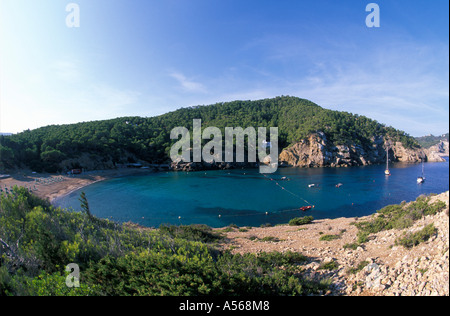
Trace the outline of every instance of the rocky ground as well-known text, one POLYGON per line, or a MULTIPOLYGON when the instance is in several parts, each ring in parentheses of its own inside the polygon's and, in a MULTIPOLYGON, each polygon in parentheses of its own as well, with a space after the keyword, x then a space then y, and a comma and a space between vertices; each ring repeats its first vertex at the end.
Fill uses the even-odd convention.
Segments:
POLYGON ((370 241, 355 249, 344 249, 344 245, 356 242, 358 229, 350 223, 357 221, 362 221, 366 218, 344 218, 329 220, 316 220, 309 224, 301 226, 281 226, 261 228, 235 228, 231 231, 225 232, 227 240, 222 246, 236 253, 281 251, 280 252, 292 251, 299 252, 310 258, 308 263, 305 267, 305 272, 312 278, 317 279, 330 278, 333 282, 333 288, 325 295, 370 296, 449 296, 449 217, 448 213, 449 193, 448 192, 432 197, 431 203, 439 199, 447 204, 446 210, 433 216, 428 216, 418 221, 410 228, 403 230, 390 230, 370 235, 370 241), (417 232, 430 223, 434 223, 437 233, 431 239, 411 249, 407 249, 402 246, 395 246, 395 240, 406 232, 417 232), (325 235, 334 235, 336 239, 324 242, 319 239, 325 235), (326 263, 334 265, 335 269, 322 269, 326 263))

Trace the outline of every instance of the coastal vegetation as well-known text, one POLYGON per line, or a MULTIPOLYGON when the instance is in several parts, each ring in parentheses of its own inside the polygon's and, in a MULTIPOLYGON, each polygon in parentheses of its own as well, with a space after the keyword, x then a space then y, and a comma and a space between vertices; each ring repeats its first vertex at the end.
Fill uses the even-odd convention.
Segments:
POLYGON ((438 232, 437 231, 437 230, 434 226, 434 224, 429 224, 419 231, 418 232, 405 234, 405 236, 397 239, 396 241, 396 245, 400 245, 406 248, 411 248, 418 245, 423 242, 427 241, 429 239, 438 232))
MULTIPOLYGON (((383 231, 393 229, 403 229, 411 227, 417 221, 425 216, 434 215, 442 211, 446 208, 446 204, 441 201, 430 203, 430 197, 421 195, 416 201, 408 204, 404 202, 402 204, 386 206, 373 215, 371 219, 367 221, 358 221, 353 224, 358 228, 358 242, 354 244, 348 244, 343 247, 347 248, 354 249, 368 241, 370 234, 374 234, 383 231)), ((414 234, 410 234, 398 240, 397 244, 402 245, 408 248, 427 240, 434 233, 434 227, 430 226, 425 228, 421 232, 414 234)))
POLYGON ((345 112, 327 110, 307 100, 294 97, 283 96, 277 98, 254 101, 238 101, 186 108, 155 117, 126 117, 109 120, 86 122, 76 124, 48 126, 9 136, 0 136, 0 169, 27 168, 37 171, 57 172, 73 168, 86 168, 82 161, 95 161, 101 168, 113 167, 121 163, 133 163, 137 161, 143 161, 151 163, 165 163, 169 161, 170 149, 175 141, 170 139, 170 133, 173 128, 181 126, 192 130, 193 119, 202 119, 202 129, 211 126, 218 127, 224 136, 225 127, 279 127, 279 149, 282 150, 316 132, 321 131, 335 144, 354 144, 367 149, 372 145, 373 136, 386 136, 393 141, 401 141, 406 148, 419 148, 417 141, 406 133, 384 125, 364 116, 345 112))
MULTIPOLYGON (((223 247, 229 237, 221 230, 215 230, 205 225, 172 226, 164 225, 157 229, 144 228, 132 223, 121 224, 92 216, 86 196, 79 198, 84 207, 80 213, 58 208, 37 197, 24 188, 16 187, 0 196, 0 296, 18 295, 67 296, 159 295, 172 296, 189 295, 193 296, 212 295, 240 296, 257 295, 321 295, 334 290, 334 284, 328 272, 339 273, 343 268, 343 258, 330 254, 329 250, 322 249, 324 261, 318 266, 318 258, 307 250, 303 253, 288 247, 281 252, 233 252, 233 242, 229 248, 223 247), (66 267, 74 263, 80 268, 79 287, 67 287, 66 282, 71 279, 66 267), (324 271, 323 277, 311 276, 311 268, 315 265, 318 271, 324 271)), ((434 238, 441 224, 428 221, 427 225, 419 226, 413 230, 407 230, 421 219, 438 216, 448 205, 440 199, 434 202, 430 196, 421 196, 414 202, 388 206, 380 210, 376 214, 353 223, 358 229, 359 241, 353 245, 345 245, 347 257, 349 249, 357 250, 365 247, 364 243, 372 242, 377 232, 395 229, 399 232, 390 244, 415 249, 418 244, 434 238)), ((285 241, 283 237, 268 233, 255 235, 254 241, 273 249, 285 241)), ((347 239, 345 226, 326 235, 322 233, 327 245, 334 242, 335 236, 347 239)), ((369 262, 362 262, 346 273, 358 275, 366 270, 369 262)), ((421 271, 426 271, 429 266, 420 266, 421 271)), ((375 266, 372 259, 368 259, 371 267, 375 266)), ((317 240, 317 231, 312 236, 317 240)), ((235 226, 234 231, 241 231, 235 226)))
POLYGON ((305 216, 303 217, 298 217, 293 219, 289 221, 289 225, 292 226, 297 226, 306 225, 312 222, 315 219, 311 216, 305 216))
POLYGON ((121 224, 97 218, 90 214, 85 196, 80 199, 85 206, 85 212, 73 212, 53 207, 48 202, 37 197, 24 188, 14 187, 8 194, 2 193, 0 200, 0 295, 122 295, 164 295, 168 296, 191 295, 307 295, 326 291, 330 284, 327 280, 313 281, 302 274, 302 266, 307 259, 302 254, 292 252, 280 253, 276 252, 239 255, 218 249, 214 244, 222 236, 205 225, 183 226, 163 226, 159 229, 148 229, 129 224, 121 224), (69 276, 64 267, 75 262, 80 268, 80 287, 66 287, 66 280, 69 276))

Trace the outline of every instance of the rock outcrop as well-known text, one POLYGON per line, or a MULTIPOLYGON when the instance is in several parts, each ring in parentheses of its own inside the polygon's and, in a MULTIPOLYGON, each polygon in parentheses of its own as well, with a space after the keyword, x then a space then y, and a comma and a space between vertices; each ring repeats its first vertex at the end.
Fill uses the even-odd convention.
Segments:
MULTIPOLYGON (((367 165, 384 163, 386 160, 386 140, 382 137, 373 137, 371 146, 364 146, 354 144, 336 145, 328 139, 323 132, 318 132, 313 134, 308 137, 282 151, 279 158, 280 162, 295 167, 343 167, 367 165)), ((391 144, 389 150, 389 160, 395 162, 402 162, 415 163, 421 161, 427 157, 423 149, 411 149, 404 147, 401 142, 395 142, 388 140, 391 144)))
POLYGON ((446 160, 442 157, 448 157, 449 155, 449 142, 447 141, 441 141, 440 143, 429 148, 425 150, 426 154, 428 158, 428 161, 437 162, 442 162, 446 160))

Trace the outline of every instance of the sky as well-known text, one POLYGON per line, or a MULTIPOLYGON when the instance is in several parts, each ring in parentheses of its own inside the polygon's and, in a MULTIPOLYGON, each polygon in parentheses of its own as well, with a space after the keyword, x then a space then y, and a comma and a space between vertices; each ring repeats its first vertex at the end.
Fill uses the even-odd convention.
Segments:
POLYGON ((439 135, 449 131, 449 1, 443 0, 133 0, 0 0, 0 133, 15 133, 48 125, 98 120, 127 116, 151 117, 185 107, 237 100, 256 100, 288 95, 307 99, 325 108, 364 115, 417 137, 429 134, 439 135), (379 6, 379 27, 368 27, 366 6, 373 1, 379 6), (79 20, 73 19, 75 13, 68 4, 75 4, 79 9, 79 20))

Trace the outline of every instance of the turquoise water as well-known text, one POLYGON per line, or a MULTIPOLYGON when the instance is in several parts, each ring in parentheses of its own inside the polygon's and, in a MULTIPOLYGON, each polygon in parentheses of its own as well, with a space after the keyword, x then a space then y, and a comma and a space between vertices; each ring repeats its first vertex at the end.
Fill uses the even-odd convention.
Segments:
MULTIPOLYGON (((92 213, 96 216, 122 222, 130 221, 148 227, 157 227, 163 224, 206 224, 216 228, 234 224, 241 226, 257 226, 268 223, 273 224, 286 223, 294 217, 310 215, 317 219, 362 216, 369 215, 386 205, 414 200, 421 194, 440 193, 449 190, 449 162, 425 164, 426 183, 417 185, 416 179, 421 173, 421 164, 396 164, 391 167, 392 176, 388 177, 384 175, 384 166, 372 166, 345 168, 301 169, 280 169, 269 178, 258 173, 258 169, 251 170, 214 171, 189 173, 181 172, 164 172, 141 176, 118 178, 96 183, 82 189, 86 194, 92 213), (305 214, 297 209, 310 204, 316 207, 305 214), (336 188, 337 183, 342 183, 342 187, 336 188), (311 189, 308 184, 316 184, 311 189), (286 176, 289 180, 280 180, 286 176)), ((55 205, 80 210, 79 196, 80 190, 56 201, 55 205)))

